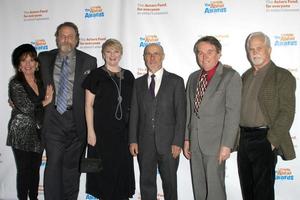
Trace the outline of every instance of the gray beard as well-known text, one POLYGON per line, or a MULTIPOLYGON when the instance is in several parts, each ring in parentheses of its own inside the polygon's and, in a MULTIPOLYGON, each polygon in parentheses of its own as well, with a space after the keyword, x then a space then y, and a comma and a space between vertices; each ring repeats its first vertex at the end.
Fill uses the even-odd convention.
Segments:
POLYGON ((62 54, 66 54, 70 53, 73 49, 70 45, 63 45, 59 47, 59 49, 62 54))

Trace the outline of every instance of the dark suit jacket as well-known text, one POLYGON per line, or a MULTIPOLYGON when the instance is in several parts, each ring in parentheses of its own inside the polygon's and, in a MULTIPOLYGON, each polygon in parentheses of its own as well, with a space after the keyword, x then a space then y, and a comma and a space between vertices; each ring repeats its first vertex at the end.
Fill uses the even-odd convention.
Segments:
POLYGON ((164 70, 160 87, 155 99, 152 98, 148 89, 148 84, 147 80, 148 74, 146 74, 135 81, 134 86, 131 107, 130 124, 129 143, 137 143, 139 146, 139 151, 143 151, 148 141, 146 136, 150 134, 154 135, 156 147, 158 153, 165 153, 171 151, 171 145, 176 145, 182 147, 184 139, 184 135, 186 114, 186 106, 184 82, 182 78, 172 73, 170 73, 164 70))
MULTIPOLYGON (((84 140, 86 139, 86 135, 85 108, 85 92, 81 85, 86 76, 88 75, 91 70, 97 67, 97 63, 96 58, 89 55, 81 51, 76 50, 76 61, 74 82, 73 89, 73 112, 75 120, 77 133, 80 139, 84 140)), ((39 60, 41 64, 41 68, 42 76, 44 82, 45 88, 49 83, 55 87, 53 77, 53 73, 55 62, 56 57, 58 53, 57 49, 45 52, 41 52, 39 55, 39 60)), ((55 93, 54 91, 53 101, 45 108, 45 112, 44 125, 43 130, 51 129, 48 124, 49 115, 51 115, 55 101, 55 93)))
MULTIPOLYGON (((295 153, 291 138, 289 131, 292 125, 294 119, 295 109, 295 97, 296 81, 292 74, 288 70, 281 68, 277 66, 271 61, 271 65, 267 72, 259 91, 258 98, 259 104, 267 122, 270 129, 269 129, 267 137, 271 144, 275 146, 280 154, 284 160, 290 160, 295 158, 295 153)), ((244 73, 242 77, 243 81, 247 80, 247 79, 252 72, 251 68, 244 73)))

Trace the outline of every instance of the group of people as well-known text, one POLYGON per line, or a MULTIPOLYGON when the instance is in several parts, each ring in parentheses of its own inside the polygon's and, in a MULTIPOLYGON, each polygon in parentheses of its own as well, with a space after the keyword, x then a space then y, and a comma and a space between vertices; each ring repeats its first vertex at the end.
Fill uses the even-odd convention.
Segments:
POLYGON ((118 40, 109 39, 102 44, 102 53, 105 64, 97 69, 97 59, 77 49, 79 41, 79 30, 73 22, 65 22, 58 26, 55 35, 58 48, 38 54, 31 44, 24 44, 16 48, 12 54, 12 62, 16 72, 9 84, 9 101, 12 108, 12 114, 9 122, 7 144, 12 147, 17 167, 17 194, 19 200, 36 200, 38 195, 39 173, 43 150, 45 149, 47 159, 44 177, 44 194, 46 200, 76 200, 78 196, 80 174, 79 165, 87 146, 87 158, 102 158, 103 170, 97 173, 87 173, 86 184, 86 192, 102 200, 124 200, 132 197, 135 192, 133 157, 137 156, 140 174, 140 191, 142 200, 155 200, 157 196, 156 176, 159 170, 165 200, 177 200, 177 172, 181 150, 190 161, 194 199, 199 200, 226 200, 225 179, 225 164, 232 151, 237 150, 238 170, 243 200, 274 200, 275 168, 278 154, 285 160, 295 159, 295 152, 289 132, 293 122, 295 111, 295 98, 296 80, 289 71, 275 65, 271 59, 271 46, 269 37, 261 32, 251 33, 246 40, 246 48, 248 59, 252 67, 241 76, 231 67, 220 62, 222 44, 214 36, 204 36, 195 43, 194 52, 200 69, 190 74, 185 88, 183 78, 163 68, 164 50, 160 44, 152 43, 145 47, 143 57, 147 70, 146 74, 136 79, 130 71, 121 67, 120 62, 123 52, 122 44, 118 40))

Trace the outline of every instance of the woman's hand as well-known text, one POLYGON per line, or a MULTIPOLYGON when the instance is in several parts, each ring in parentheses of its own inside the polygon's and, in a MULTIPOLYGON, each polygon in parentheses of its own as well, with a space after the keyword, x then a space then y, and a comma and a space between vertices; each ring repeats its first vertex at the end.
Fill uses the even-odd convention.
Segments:
POLYGON ((96 135, 94 130, 90 131, 88 131, 88 144, 92 146, 95 146, 96 144, 96 135))

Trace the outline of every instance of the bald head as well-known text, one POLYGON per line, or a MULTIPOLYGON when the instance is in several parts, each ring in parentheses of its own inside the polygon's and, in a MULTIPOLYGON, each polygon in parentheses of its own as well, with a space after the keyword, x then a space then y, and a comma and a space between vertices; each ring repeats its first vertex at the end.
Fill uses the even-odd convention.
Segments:
POLYGON ((150 72, 154 73, 162 68, 162 63, 164 59, 165 54, 164 53, 163 47, 159 44, 155 43, 150 43, 152 44, 147 45, 144 50, 144 58, 145 64, 147 68, 150 72))

